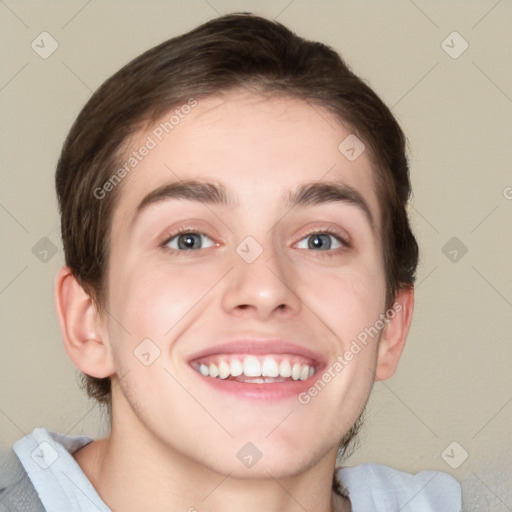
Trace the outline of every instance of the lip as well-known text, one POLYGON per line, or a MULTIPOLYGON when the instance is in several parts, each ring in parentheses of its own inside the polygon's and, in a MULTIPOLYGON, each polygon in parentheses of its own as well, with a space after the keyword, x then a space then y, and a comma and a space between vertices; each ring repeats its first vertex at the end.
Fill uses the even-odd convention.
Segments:
POLYGON ((188 359, 189 364, 196 360, 214 355, 245 353, 254 355, 281 354, 295 354, 311 360, 317 365, 325 362, 324 358, 319 354, 299 345, 282 340, 268 340, 260 341, 256 339, 244 339, 213 346, 193 354, 188 359))
POLYGON ((315 382, 326 367, 326 362, 324 357, 317 353, 297 344, 278 339, 271 339, 260 340, 252 338, 238 340, 213 346, 195 353, 188 358, 188 363, 195 375, 204 382, 214 389, 242 399, 275 400, 289 398, 297 395, 306 390, 315 382), (310 360, 314 363, 315 373, 312 377, 304 380, 260 384, 244 383, 203 376, 191 366, 194 361, 210 356, 223 354, 243 354, 260 356, 270 354, 278 355, 280 354, 297 355, 310 360))

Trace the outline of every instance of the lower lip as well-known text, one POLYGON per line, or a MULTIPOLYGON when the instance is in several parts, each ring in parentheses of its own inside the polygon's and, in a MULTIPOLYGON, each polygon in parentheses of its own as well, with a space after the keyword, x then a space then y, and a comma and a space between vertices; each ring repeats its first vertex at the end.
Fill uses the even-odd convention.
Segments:
POLYGON ((203 376, 193 369, 195 374, 205 382, 217 390, 230 394, 243 399, 267 400, 270 401, 295 397, 306 390, 313 385, 318 378, 317 375, 321 373, 318 368, 312 377, 305 380, 279 382, 273 383, 245 383, 203 376))

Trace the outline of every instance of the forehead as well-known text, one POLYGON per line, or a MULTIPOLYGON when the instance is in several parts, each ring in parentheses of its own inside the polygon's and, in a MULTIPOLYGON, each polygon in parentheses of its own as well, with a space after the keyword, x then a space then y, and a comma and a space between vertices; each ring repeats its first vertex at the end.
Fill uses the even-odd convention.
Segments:
POLYGON ((131 139, 125 160, 145 146, 151 147, 124 179, 117 191, 119 195, 113 224, 117 217, 130 215, 148 192, 168 183, 191 179, 212 181, 226 185, 236 201, 237 208, 249 207, 250 198, 266 196, 267 200, 259 203, 259 209, 270 208, 281 201, 300 184, 311 182, 338 182, 349 185, 363 194, 370 205, 373 214, 378 220, 378 212, 371 160, 366 150, 354 160, 346 157, 344 141, 353 136, 351 129, 332 113, 321 107, 302 100, 288 97, 265 96, 241 90, 197 100, 193 108, 175 107, 146 129, 138 133, 131 139))

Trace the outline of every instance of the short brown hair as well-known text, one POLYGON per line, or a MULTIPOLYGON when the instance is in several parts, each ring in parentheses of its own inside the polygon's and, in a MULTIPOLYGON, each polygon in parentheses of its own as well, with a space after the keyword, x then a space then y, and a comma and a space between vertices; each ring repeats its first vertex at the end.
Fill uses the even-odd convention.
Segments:
MULTIPOLYGON (((386 304, 391 306, 399 289, 413 286, 418 259, 418 246, 410 228, 406 208, 410 193, 410 182, 404 134, 391 112, 370 87, 352 72, 337 52, 326 45, 301 38, 279 23, 246 13, 236 13, 214 19, 183 35, 171 39, 147 51, 133 60, 104 82, 83 108, 68 135, 56 170, 56 186, 61 216, 61 229, 66 263, 100 311, 104 311, 111 225, 120 186, 98 200, 94 191, 102 188, 122 162, 129 137, 177 106, 186 104, 190 98, 198 99, 240 88, 256 92, 300 99, 330 110, 364 142, 372 159, 382 218, 382 237, 387 289, 386 304)), ((110 403, 110 380, 85 376, 88 395, 101 402, 110 403)))

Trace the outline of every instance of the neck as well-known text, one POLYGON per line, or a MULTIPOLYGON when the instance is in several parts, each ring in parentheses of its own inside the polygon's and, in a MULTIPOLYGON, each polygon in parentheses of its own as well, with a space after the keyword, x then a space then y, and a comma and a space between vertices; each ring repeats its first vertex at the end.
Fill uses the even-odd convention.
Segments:
POLYGON ((221 474, 160 443, 143 428, 135 431, 119 425, 113 420, 111 434, 108 438, 92 442, 73 455, 103 500, 113 511, 134 512, 155 512, 163 510, 170 512, 222 511, 227 512, 243 510, 247 512, 265 511, 295 512, 309 510, 320 512, 344 512, 350 510, 349 500, 332 493, 332 481, 335 459, 331 453, 306 471, 283 478, 275 478, 266 470, 267 477, 238 479, 229 474, 221 474))

